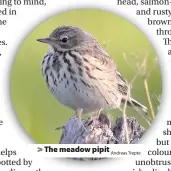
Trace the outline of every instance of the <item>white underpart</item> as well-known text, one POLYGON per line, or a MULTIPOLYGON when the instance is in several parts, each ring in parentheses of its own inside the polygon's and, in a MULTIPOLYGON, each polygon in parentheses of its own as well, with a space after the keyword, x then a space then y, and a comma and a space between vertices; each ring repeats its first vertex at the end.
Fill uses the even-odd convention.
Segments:
MULTIPOLYGON (((120 94, 116 94, 117 98, 117 100, 115 96, 108 92, 108 90, 106 87, 106 83, 108 86, 108 80, 106 79, 102 80, 104 81, 91 80, 85 73, 82 78, 78 73, 79 73, 78 68, 78 64, 75 63, 74 59, 67 54, 66 58, 70 60, 72 67, 77 74, 73 74, 73 76, 77 79, 77 83, 70 79, 71 72, 70 74, 67 69, 68 64, 64 63, 63 56, 59 56, 58 59, 59 59, 62 66, 62 67, 59 72, 60 76, 58 80, 58 73, 55 72, 52 67, 53 57, 50 58, 49 63, 49 69, 47 70, 49 85, 49 87, 56 98, 58 100, 63 104, 75 110, 79 108, 83 108, 83 113, 93 112, 98 110, 102 108, 109 108, 107 107, 117 108, 119 107, 121 102, 121 98, 122 98, 120 94), (90 88, 82 83, 80 79, 83 79, 86 83, 95 88, 90 88), (54 83, 53 77, 49 75, 52 72, 56 80, 57 87, 54 83), (66 79, 63 78, 65 72, 66 76, 66 79), (106 98, 107 100, 110 104, 106 104, 106 98), (67 84, 67 80, 69 81, 69 85, 67 84), (95 86, 99 86, 98 90, 95 86), (75 82, 75 84, 77 88, 75 88, 74 84, 75 82), (62 81, 61 78, 62 78, 64 79, 62 81)), ((112 91, 116 91, 116 87, 111 87, 109 84, 109 89, 112 91)), ((101 77, 102 71, 99 71, 99 73, 96 73, 97 77, 101 77)), ((47 57, 44 63, 45 64, 46 64, 48 59, 47 57)), ((45 70, 44 66, 43 64, 43 74, 45 70)))

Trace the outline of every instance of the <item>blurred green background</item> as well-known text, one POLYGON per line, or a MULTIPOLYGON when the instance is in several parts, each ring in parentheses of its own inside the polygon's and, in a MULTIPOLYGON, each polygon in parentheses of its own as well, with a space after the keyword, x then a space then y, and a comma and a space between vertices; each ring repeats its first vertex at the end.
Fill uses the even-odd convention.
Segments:
MULTIPOLYGON (((106 11, 91 9, 81 9, 66 12, 57 15, 42 23, 29 34, 19 49, 12 69, 11 78, 11 94, 13 106, 17 116, 21 124, 29 135, 38 143, 58 143, 60 138, 61 132, 55 130, 56 127, 61 126, 67 122, 74 113, 72 110, 62 105, 56 100, 48 89, 41 73, 41 60, 48 49, 47 45, 37 42, 36 39, 46 37, 57 27, 63 25, 71 25, 79 27, 93 35, 103 46, 114 59, 120 71, 129 83, 133 79, 137 72, 139 67, 144 60, 144 56, 148 54, 147 67, 147 71, 150 75, 148 79, 149 90, 155 112, 156 112, 159 105, 158 96, 161 95, 161 75, 158 63, 156 65, 156 55, 154 50, 150 43, 143 33, 128 21, 118 16, 106 11), (126 54, 126 60, 124 57, 126 54)), ((144 87, 142 75, 137 77, 132 86, 132 96, 143 104, 149 107, 144 87)), ((135 116, 142 126, 148 128, 147 122, 133 109, 127 109, 127 116, 135 116)), ((118 111, 113 110, 109 112, 114 119, 122 113, 118 111)), ((150 113, 149 116, 151 118, 150 113)))

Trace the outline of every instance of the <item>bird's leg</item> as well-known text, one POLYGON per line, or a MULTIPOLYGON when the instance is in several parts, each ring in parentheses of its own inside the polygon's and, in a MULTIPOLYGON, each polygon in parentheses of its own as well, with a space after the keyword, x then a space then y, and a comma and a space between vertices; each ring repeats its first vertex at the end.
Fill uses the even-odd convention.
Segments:
POLYGON ((81 118, 83 111, 83 109, 79 108, 76 110, 75 116, 80 120, 82 126, 84 126, 83 121, 82 123, 82 118, 81 118))
POLYGON ((76 112, 75 116, 81 120, 81 116, 83 111, 83 109, 79 108, 76 110, 76 112))
POLYGON ((79 119, 80 122, 78 122, 82 125, 80 126, 86 130, 86 127, 85 127, 81 117, 82 115, 83 109, 79 108, 76 110, 76 112, 75 116, 79 119))
POLYGON ((95 119, 99 119, 100 113, 101 115, 102 108, 100 108, 95 114, 94 113, 91 119, 91 120, 95 119))
POLYGON ((97 111, 96 115, 98 119, 101 113, 102 109, 103 108, 101 108, 97 111))

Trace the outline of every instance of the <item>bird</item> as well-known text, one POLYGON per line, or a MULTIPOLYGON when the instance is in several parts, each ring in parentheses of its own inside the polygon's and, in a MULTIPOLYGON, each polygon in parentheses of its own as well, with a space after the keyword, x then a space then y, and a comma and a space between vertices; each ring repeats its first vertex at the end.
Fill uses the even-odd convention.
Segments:
POLYGON ((97 40, 97 39, 87 32, 82 29, 75 26, 68 26, 66 25, 55 28, 49 36, 45 38, 40 38, 36 40, 40 42, 48 45, 48 51, 44 56, 41 65, 42 70, 42 74, 48 87, 57 100, 62 104, 72 109, 78 113, 85 114, 94 112, 98 114, 104 109, 115 109, 120 108, 121 104, 127 102, 127 105, 131 107, 137 107, 147 114, 148 108, 137 101, 131 97, 131 90, 130 86, 123 76, 119 71, 113 59, 101 45, 97 40))

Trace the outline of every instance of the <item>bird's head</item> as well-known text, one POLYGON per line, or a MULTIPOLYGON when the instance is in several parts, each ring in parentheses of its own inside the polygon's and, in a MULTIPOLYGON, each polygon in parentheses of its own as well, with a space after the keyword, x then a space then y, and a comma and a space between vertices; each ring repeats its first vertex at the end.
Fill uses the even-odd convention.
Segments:
POLYGON ((60 27, 59 27, 52 32, 49 37, 45 38, 38 39, 37 41, 44 43, 47 43, 50 47, 52 49, 55 51, 66 51, 77 48, 78 47, 85 46, 83 47, 88 47, 95 41, 93 37, 91 35, 76 27, 70 26, 62 26, 60 27))

